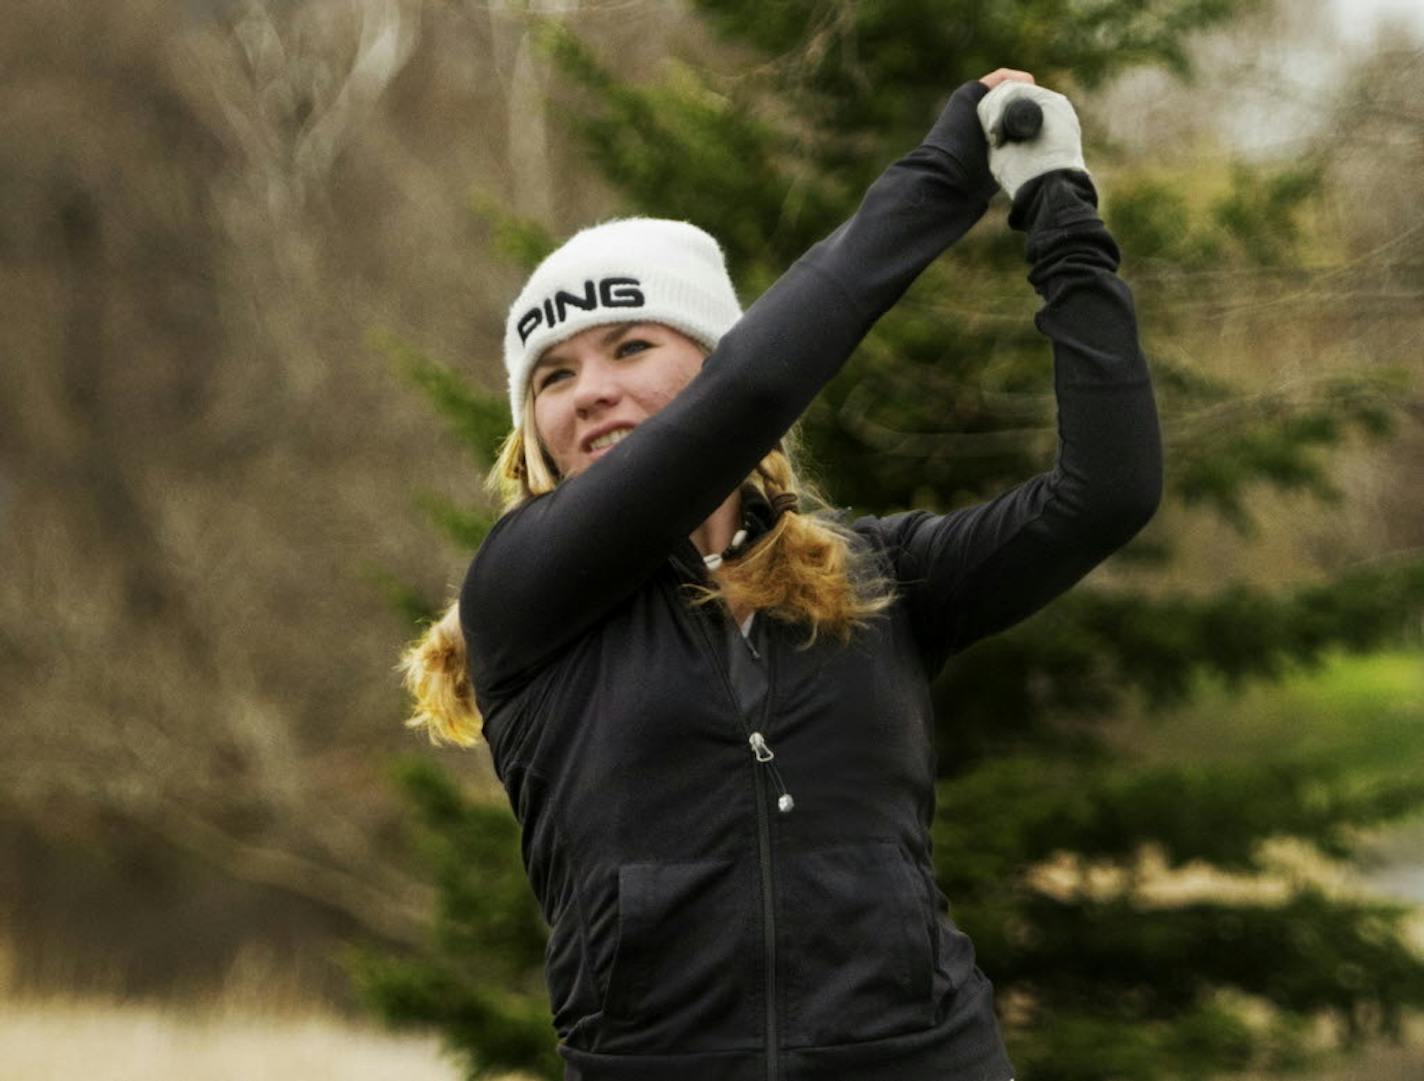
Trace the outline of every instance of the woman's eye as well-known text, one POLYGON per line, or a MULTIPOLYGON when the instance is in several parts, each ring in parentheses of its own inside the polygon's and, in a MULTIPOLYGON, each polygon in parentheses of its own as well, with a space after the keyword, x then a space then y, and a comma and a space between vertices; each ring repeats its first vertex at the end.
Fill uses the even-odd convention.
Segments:
POLYGON ((615 354, 617 356, 623 356, 628 349, 633 346, 640 346, 646 348, 651 348, 651 344, 645 340, 639 339, 629 339, 620 344, 615 354))
POLYGON ((570 370, 566 368, 557 368, 549 371, 539 379, 538 388, 541 391, 559 380, 563 377, 571 374, 570 370))

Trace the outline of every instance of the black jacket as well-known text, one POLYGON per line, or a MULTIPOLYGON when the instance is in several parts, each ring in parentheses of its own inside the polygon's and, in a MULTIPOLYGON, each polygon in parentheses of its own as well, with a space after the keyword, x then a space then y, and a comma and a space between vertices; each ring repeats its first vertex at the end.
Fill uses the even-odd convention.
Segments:
POLYGON ((897 603, 845 647, 824 637, 804 651, 805 630, 758 616, 745 643, 719 606, 692 609, 680 587, 706 573, 688 535, 737 487, 922 269, 980 218, 994 189, 974 105, 986 90, 976 81, 958 89, 923 143, 875 181, 854 217, 808 251, 727 333, 698 376, 672 401, 580 474, 500 519, 472 561, 460 599, 471 677, 496 770, 521 825, 524 864, 551 930, 545 973, 567 1078, 604 1081, 1006 1081, 1012 1073, 993 1018, 991 990, 934 879, 930 837, 936 779, 930 683, 949 655, 1039 609, 1129 539, 1154 513, 1162 483, 1158 421, 1127 287, 1115 274, 1119 252, 1096 214, 1096 195, 1086 174, 1058 171, 1024 186, 1009 220, 1029 234, 1030 279, 1045 301, 1035 321, 1053 344, 1060 441, 1055 467, 986 503, 939 516, 917 511, 853 522, 859 542, 901 586, 897 603))

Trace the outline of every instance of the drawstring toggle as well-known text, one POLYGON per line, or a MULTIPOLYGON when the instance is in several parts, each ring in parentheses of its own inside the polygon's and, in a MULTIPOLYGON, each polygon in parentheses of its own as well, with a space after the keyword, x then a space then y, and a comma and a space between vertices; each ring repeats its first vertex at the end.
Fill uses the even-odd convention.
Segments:
POLYGON ((755 757, 758 762, 767 764, 780 792, 777 802, 778 810, 783 813, 789 813, 795 806, 793 797, 787 791, 778 769, 772 762, 775 756, 773 752, 760 732, 753 732, 748 738, 755 757))

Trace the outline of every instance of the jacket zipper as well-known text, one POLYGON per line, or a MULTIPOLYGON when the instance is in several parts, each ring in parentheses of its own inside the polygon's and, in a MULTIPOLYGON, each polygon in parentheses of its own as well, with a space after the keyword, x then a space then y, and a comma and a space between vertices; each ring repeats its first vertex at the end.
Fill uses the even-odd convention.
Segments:
MULTIPOLYGON (((749 719, 742 709, 729 675, 701 617, 694 613, 690 620, 696 625, 699 638, 711 656, 736 714, 740 718, 755 760, 754 772, 758 825, 759 862, 762 887, 766 978, 766 1081, 779 1081, 779 1050, 775 943, 776 935, 767 786, 759 764, 765 763, 774 771, 771 761, 774 756, 760 731, 749 731, 749 719)), ((768 684, 758 720, 760 726, 764 728, 774 690, 774 669, 770 662, 771 652, 769 648, 766 655, 768 684)), ((790 811, 792 803, 777 770, 776 777, 783 794, 778 799, 779 810, 790 811)), ((680 611, 683 603, 675 589, 671 599, 675 609, 680 611)), ((688 569, 674 555, 674 562, 683 569, 688 569)))

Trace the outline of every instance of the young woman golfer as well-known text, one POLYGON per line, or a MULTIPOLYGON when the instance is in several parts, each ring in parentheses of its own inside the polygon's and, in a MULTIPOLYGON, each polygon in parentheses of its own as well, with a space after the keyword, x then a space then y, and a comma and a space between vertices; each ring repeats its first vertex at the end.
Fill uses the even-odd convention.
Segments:
POLYGON ((1009 1081, 1012 1071, 994 1017, 991 989, 935 880, 930 834, 936 785, 930 683, 950 655, 1038 610, 1132 537, 1155 513, 1162 479, 1158 422, 1128 289, 1115 273, 1120 253, 1099 218, 1072 105, 1022 73, 1004 69, 958 88, 922 143, 871 184, 856 214, 806 253, 743 315, 715 240, 684 221, 617 219, 579 232, 538 266, 510 310, 504 347, 514 425, 496 468, 508 507, 474 557, 457 602, 403 660, 421 724, 435 737, 469 743, 481 732, 521 827, 524 864, 550 930, 545 973, 566 1078, 581 1081, 1009 1081), (792 424, 911 281, 983 214, 997 182, 1014 198, 1009 223, 1026 233, 1030 280, 1044 301, 1035 322, 1052 343, 1060 441, 1054 467, 986 503, 940 515, 919 511, 847 521, 808 500, 787 437, 792 424), (1044 115, 1036 140, 998 144, 1000 115, 1014 96, 1031 96, 1044 115))

